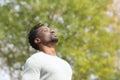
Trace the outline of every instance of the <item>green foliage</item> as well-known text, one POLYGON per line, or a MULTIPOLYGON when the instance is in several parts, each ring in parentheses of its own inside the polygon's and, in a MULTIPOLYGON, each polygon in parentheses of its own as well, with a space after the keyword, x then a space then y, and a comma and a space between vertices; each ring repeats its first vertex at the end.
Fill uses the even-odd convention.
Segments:
MULTIPOLYGON (((48 26, 56 30, 57 33, 59 38, 59 42, 56 49, 59 56, 67 60, 71 65, 73 69, 73 80, 116 80, 120 78, 119 76, 120 74, 118 66, 116 66, 116 55, 118 55, 119 47, 120 49, 119 35, 116 31, 112 29, 112 31, 107 31, 107 29, 110 29, 110 25, 114 22, 113 21, 112 19, 105 15, 105 13, 108 9, 107 5, 111 4, 113 2, 110 0, 15 0, 15 1, 8 3, 5 5, 0 7, 0 12, 1 16, 0 21, 0 40, 1 38, 0 45, 1 48, 0 51, 1 52, 0 57, 5 59, 5 64, 13 70, 20 70, 25 61, 34 51, 34 50, 30 48, 27 39, 27 34, 31 27, 40 22, 44 23, 48 26), (97 79, 91 79, 92 74, 97 79)), ((19 76, 18 80, 20 80, 20 76, 19 76)))

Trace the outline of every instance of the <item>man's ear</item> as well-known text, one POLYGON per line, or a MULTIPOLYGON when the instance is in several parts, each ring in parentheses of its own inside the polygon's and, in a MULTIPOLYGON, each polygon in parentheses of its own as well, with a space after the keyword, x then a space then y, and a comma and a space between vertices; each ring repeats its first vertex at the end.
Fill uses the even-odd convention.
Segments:
POLYGON ((34 41, 34 43, 38 44, 42 41, 38 38, 35 38, 34 41))

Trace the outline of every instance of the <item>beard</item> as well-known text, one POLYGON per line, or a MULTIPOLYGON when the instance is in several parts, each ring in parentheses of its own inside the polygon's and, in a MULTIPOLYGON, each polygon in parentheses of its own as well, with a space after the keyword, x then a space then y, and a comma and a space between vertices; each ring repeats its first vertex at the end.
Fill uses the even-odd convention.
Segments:
POLYGON ((58 38, 56 36, 52 35, 53 36, 45 36, 39 37, 43 43, 57 43, 58 42, 58 38))
POLYGON ((57 43, 58 42, 58 38, 57 37, 55 38, 51 38, 51 41, 49 42, 57 43))
POLYGON ((59 42, 58 41, 58 37, 57 39, 56 35, 52 35, 49 37, 50 41, 50 42, 55 43, 59 42))

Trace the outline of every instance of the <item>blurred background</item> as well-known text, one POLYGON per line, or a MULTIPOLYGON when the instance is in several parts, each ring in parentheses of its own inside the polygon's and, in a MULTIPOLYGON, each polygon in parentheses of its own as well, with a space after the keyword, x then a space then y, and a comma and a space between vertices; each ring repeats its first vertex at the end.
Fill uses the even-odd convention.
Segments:
POLYGON ((68 61, 72 67, 73 71, 73 79, 71 80, 120 80, 120 25, 120 0, 0 0, 0 80, 21 80, 23 66, 27 58, 36 51, 30 47, 28 43, 27 36, 28 32, 32 27, 40 22, 51 28, 55 30, 59 38, 59 41, 56 48, 57 55, 62 58, 68 61))

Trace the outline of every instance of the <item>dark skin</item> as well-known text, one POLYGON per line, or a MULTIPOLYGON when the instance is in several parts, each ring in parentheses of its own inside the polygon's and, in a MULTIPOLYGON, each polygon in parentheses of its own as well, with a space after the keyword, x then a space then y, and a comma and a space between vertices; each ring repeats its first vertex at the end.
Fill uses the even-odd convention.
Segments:
POLYGON ((58 38, 56 36, 55 32, 49 28, 45 26, 40 27, 38 30, 38 34, 37 32, 38 36, 39 37, 35 38, 34 42, 39 46, 39 50, 44 52, 45 53, 49 55, 56 56, 56 54, 55 47, 58 40, 58 38))

